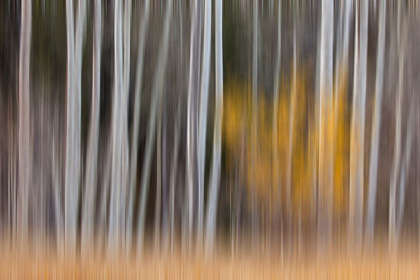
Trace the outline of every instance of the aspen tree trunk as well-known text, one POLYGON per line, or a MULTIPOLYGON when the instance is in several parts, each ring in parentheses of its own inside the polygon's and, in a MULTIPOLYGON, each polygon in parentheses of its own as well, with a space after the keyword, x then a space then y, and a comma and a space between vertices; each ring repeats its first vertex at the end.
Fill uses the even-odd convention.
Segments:
POLYGON ((358 56, 359 62, 355 70, 355 82, 353 102, 353 108, 351 128, 351 141, 350 168, 350 237, 355 243, 354 248, 358 253, 361 248, 363 215, 364 171, 364 139, 365 127, 366 93, 367 60, 368 12, 368 0, 362 0, 360 8, 360 28, 359 32, 360 38, 358 49, 359 51, 358 56))
POLYGON ((56 242, 58 254, 60 258, 63 257, 62 239, 63 235, 62 207, 62 166, 61 164, 62 160, 62 156, 61 149, 57 148, 57 144, 59 146, 60 141, 58 141, 56 134, 59 131, 57 123, 58 122, 55 118, 54 123, 54 127, 52 143, 52 150, 51 154, 52 158, 51 160, 52 164, 53 184, 54 202, 55 211, 56 235, 56 242))
POLYGON ((131 28, 132 6, 132 0, 125 0, 124 13, 124 26, 123 33, 124 53, 123 77, 122 92, 121 115, 120 124, 122 132, 121 138, 122 144, 121 166, 122 170, 121 177, 120 214, 120 222, 119 226, 121 230, 121 238, 125 241, 126 233, 125 235, 126 223, 126 204, 128 192, 127 190, 129 182, 129 154, 128 115, 129 105, 130 73, 131 47, 131 28))
POLYGON ((335 95, 334 111, 335 129, 337 128, 338 110, 338 103, 341 97, 339 90, 340 85, 345 81, 347 81, 348 72, 349 44, 350 29, 352 8, 352 0, 341 2, 342 8, 340 11, 340 18, 342 21, 340 25, 342 29, 340 37, 338 39, 337 54, 335 74, 335 95))
POLYGON ((122 112, 121 112, 124 96, 122 92, 123 88, 123 62, 122 29, 122 0, 115 0, 114 3, 114 90, 112 114, 112 125, 111 129, 112 145, 112 158, 111 181, 109 215, 108 246, 108 256, 118 255, 121 241, 121 230, 120 226, 121 220, 121 208, 120 201, 122 185, 121 186, 122 168, 122 129, 121 124, 122 112))
POLYGON ((158 103, 163 91, 163 83, 164 79, 168 53, 168 46, 170 31, 170 26, 172 14, 172 8, 173 0, 168 0, 165 14, 163 36, 161 45, 159 51, 159 60, 153 85, 150 116, 148 124, 145 154, 142 172, 141 189, 140 211, 138 219, 137 230, 137 253, 141 255, 143 247, 145 229, 146 207, 149 185, 151 165, 151 160, 153 152, 153 148, 155 140, 157 111, 158 109, 158 103))
POLYGON ((128 198, 128 206, 126 226, 126 250, 128 254, 131 251, 133 240, 134 207, 136 190, 137 163, 138 151, 138 140, 140 121, 141 95, 143 72, 143 66, 145 45, 149 22, 150 4, 150 0, 146 0, 139 33, 139 39, 137 55, 137 63, 135 89, 134 111, 131 145, 130 154, 131 152, 130 165, 128 198))
POLYGON ((381 112, 383 88, 383 78, 385 50, 386 8, 386 1, 381 1, 379 13, 379 26, 376 73, 375 94, 375 100, 371 139, 371 149, 369 173, 368 200, 368 209, 366 225, 366 235, 365 246, 372 246, 373 241, 375 222, 375 216, 377 184, 377 174, 378 166, 379 148, 381 117, 381 112))
POLYGON ((82 254, 87 255, 89 247, 93 245, 93 238, 95 206, 95 200, 97 184, 97 165, 98 149, 99 135, 100 101, 100 80, 101 58, 101 39, 102 25, 101 21, 102 15, 101 0, 95 0, 94 5, 94 29, 93 52, 93 68, 92 97, 91 106, 90 125, 86 163, 85 188, 82 220, 81 243, 82 254))
POLYGON ((156 171, 156 193, 155 216, 154 241, 155 242, 154 247, 154 253, 159 254, 160 247, 161 227, 161 215, 162 193, 162 133, 163 111, 163 100, 164 96, 163 92, 160 96, 158 103, 157 132, 156 151, 156 171))
POLYGON ((74 29, 73 6, 73 0, 66 0, 66 18, 67 40, 67 119, 66 135, 65 178, 65 228, 64 228, 66 252, 72 254, 75 252, 76 240, 76 218, 74 209, 77 204, 76 203, 74 195, 75 190, 78 186, 75 180, 75 173, 76 161, 75 156, 76 150, 74 138, 75 138, 75 77, 75 64, 74 60, 75 56, 74 45, 74 29))
POLYGON ((31 183, 32 161, 32 154, 30 134, 30 55, 32 25, 32 0, 24 0, 21 4, 21 8, 22 22, 20 36, 19 71, 19 123, 18 164, 19 183, 18 212, 18 237, 23 250, 28 234, 28 230, 29 222, 28 218, 29 192, 29 187, 31 183))
POLYGON ((197 113, 197 105, 200 80, 199 74, 200 72, 201 44, 201 33, 202 1, 196 0, 194 6, 192 21, 190 48, 190 65, 189 82, 188 97, 187 120, 187 173, 188 195, 188 232, 189 242, 188 246, 192 246, 193 213, 193 190, 197 180, 197 174, 196 170, 197 162, 197 140, 198 136, 197 113))
POLYGON ((398 5, 397 33, 397 37, 399 57, 399 66, 398 87, 397 92, 396 115, 396 123, 394 151, 393 163, 392 167, 390 185, 389 210, 389 248, 392 254, 394 254, 396 250, 396 211, 397 207, 396 202, 397 189, 398 171, 400 163, 401 151, 401 133, 402 111, 403 90, 404 84, 403 85, 404 75, 404 60, 405 52, 406 28, 404 22, 401 27, 402 18, 401 17, 401 1, 398 5))
POLYGON ((179 101, 176 118, 175 125, 174 153, 172 160, 171 166, 170 183, 170 200, 169 204, 170 208, 170 246, 171 254, 175 253, 174 252, 175 232, 175 184, 177 176, 177 163, 179 151, 180 132, 181 124, 181 102, 179 101))
POLYGON ((409 117, 407 121, 407 131, 405 145, 405 149, 404 156, 400 172, 399 193, 399 197, 397 213, 396 219, 395 240, 396 245, 398 245, 399 239, 401 232, 404 211, 406 192, 406 178, 408 177, 409 167, 411 156, 411 152, 412 144, 414 136, 413 134, 414 120, 414 115, 415 117, 414 110, 415 102, 412 102, 410 106, 410 113, 409 117))
POLYGON ((292 173, 293 150, 294 130, 294 123, 297 98, 297 59, 297 54, 296 50, 297 46, 296 37, 297 21, 298 23, 297 14, 297 5, 296 0, 294 0, 292 5, 293 21, 293 65, 292 84, 290 100, 289 130, 288 154, 287 155, 287 170, 286 201, 287 215, 289 216, 287 225, 288 229, 289 237, 291 237, 292 223, 291 203, 292 173))
POLYGON ((258 0, 254 0, 253 5, 253 61, 252 68, 253 66, 252 75, 252 126, 251 153, 252 178, 253 183, 251 194, 251 215, 252 237, 252 241, 253 245, 256 245, 255 239, 256 231, 256 224, 257 220, 255 195, 254 190, 256 186, 255 177, 255 171, 257 162, 257 136, 258 130, 257 126, 258 122, 258 111, 257 113, 258 105, 258 66, 259 44, 259 30, 258 7, 258 0))
POLYGON ((66 252, 73 257, 76 252, 77 223, 79 188, 80 167, 80 148, 81 126, 81 81, 83 46, 83 39, 85 28, 86 1, 81 0, 78 6, 77 16, 76 39, 74 36, 73 1, 66 1, 67 39, 67 116, 66 149, 65 186, 65 240, 66 252))
POLYGON ((332 117, 333 95, 333 33, 334 9, 332 0, 322 0, 322 7, 320 42, 319 87, 319 179, 319 201, 318 206, 320 207, 318 229, 318 234, 322 235, 326 233, 325 239, 328 245, 330 244, 332 221, 332 154, 330 143, 330 133, 329 124, 332 117))
MULTIPOLYGON (((354 236, 356 213, 356 195, 357 193, 354 185, 352 176, 355 176, 355 168, 358 163, 352 154, 354 153, 353 144, 351 141, 350 146, 350 172, 349 195, 349 208, 348 231, 348 243, 349 249, 351 248, 354 240, 354 236)), ((355 0, 355 19, 354 40, 355 44, 354 49, 354 58, 353 91, 353 96, 356 96, 356 92, 358 89, 358 81, 359 77, 358 73, 359 69, 359 32, 358 34, 359 26, 359 0, 355 0)), ((350 137, 353 137, 353 131, 352 129, 350 137)), ((353 126, 350 128, 353 129, 353 126)))
POLYGON ((167 126, 168 104, 168 98, 165 97, 163 101, 163 112, 162 116, 163 120, 162 126, 162 230, 161 228, 163 239, 163 247, 165 251, 165 254, 167 254, 168 242, 168 228, 169 230, 168 221, 168 213, 169 209, 168 204, 168 189, 167 166, 167 153, 168 155, 167 147, 168 149, 167 142, 167 136, 168 130, 167 126))
POLYGON ((199 116, 198 153, 198 214, 197 237, 197 247, 200 251, 203 236, 204 210, 204 193, 205 161, 206 140, 207 120, 208 98, 210 71, 211 45, 211 34, 212 2, 211 0, 205 0, 204 14, 204 29, 203 48, 202 67, 201 71, 200 100, 199 116))
MULTIPOLYGON (((177 110, 175 122, 174 149, 172 161, 171 165, 170 182, 170 188, 169 192, 170 200, 169 204, 170 208, 170 246, 171 256, 174 252, 175 232, 175 182, 176 184, 178 170, 177 165, 180 144, 181 116, 182 105, 183 95, 181 95, 178 100, 177 106, 177 110)), ((184 86, 183 80, 184 61, 183 28, 183 24, 182 1, 179 1, 178 4, 179 36, 180 40, 179 59, 178 78, 179 88, 180 92, 183 92, 184 86)))
MULTIPOLYGON (((278 122, 279 100, 280 74, 281 70, 281 36, 282 4, 282 0, 279 0, 277 4, 278 6, 278 11, 277 34, 277 51, 275 71, 274 81, 273 106, 273 137, 272 141, 273 149, 273 168, 272 173, 273 183, 274 189, 280 192, 280 175, 278 141, 278 122)), ((279 204, 278 209, 280 209, 281 199, 281 193, 278 198, 278 202, 279 204)), ((283 231, 279 234, 283 235, 283 231)), ((281 244, 281 248, 283 248, 283 244, 281 244)))
POLYGON ((16 240, 16 195, 17 190, 15 182, 16 182, 16 176, 15 172, 16 166, 16 141, 15 139, 16 135, 15 128, 12 111, 12 103, 10 98, 7 106, 8 120, 7 125, 8 145, 7 143, 8 151, 8 156, 7 167, 8 175, 7 173, 8 181, 7 179, 8 189, 8 225, 9 235, 11 239, 11 244, 12 248, 15 244, 16 240))
POLYGON ((221 158, 221 139, 222 131, 223 109, 223 31, 223 22, 222 24, 223 11, 222 0, 216 0, 215 5, 215 59, 216 95, 215 119, 214 123, 213 152, 211 174, 209 188, 209 196, 206 223, 206 250, 209 255, 214 246, 216 228, 217 210, 219 190, 220 180, 221 158))
POLYGON ((108 209, 110 190, 110 186, 111 168, 112 164, 111 160, 112 156, 112 142, 110 136, 106 144, 105 153, 106 153, 105 158, 105 163, 103 168, 102 185, 100 202, 99 211, 99 226, 102 231, 98 239, 95 243, 95 245, 98 244, 98 249, 102 254, 102 249, 106 249, 106 245, 104 248, 100 248, 105 244, 107 233, 107 224, 108 220, 107 219, 108 209))

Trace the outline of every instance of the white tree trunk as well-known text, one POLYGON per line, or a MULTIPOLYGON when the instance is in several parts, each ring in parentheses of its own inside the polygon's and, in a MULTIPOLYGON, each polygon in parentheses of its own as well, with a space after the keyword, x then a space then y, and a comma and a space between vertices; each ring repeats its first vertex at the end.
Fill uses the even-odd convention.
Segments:
POLYGON ((410 169, 411 149, 414 136, 413 134, 415 119, 414 106, 416 98, 415 97, 410 106, 410 111, 409 116, 407 120, 407 131, 405 145, 405 149, 404 156, 400 172, 399 193, 398 210, 396 220, 395 239, 397 245, 398 243, 402 226, 404 209, 405 205, 406 189, 406 178, 408 177, 408 173, 410 169))
POLYGON ((361 248, 362 227, 363 219, 363 207, 364 201, 363 197, 364 189, 364 144, 365 122, 366 94, 367 57, 368 15, 368 0, 362 0, 360 10, 360 28, 359 32, 360 38, 358 49, 359 51, 358 56, 359 62, 355 71, 355 81, 351 130, 350 176, 350 234, 351 237, 356 243, 354 247, 358 252, 361 248))
MULTIPOLYGON (((278 122, 279 100, 280 77, 281 65, 281 36, 282 4, 282 0, 278 0, 278 8, 277 39, 277 51, 275 71, 274 81, 273 96, 273 137, 272 141, 273 155, 273 168, 272 172, 273 184, 275 190, 280 190, 280 181, 279 177, 280 171, 279 163, 278 138, 278 122)), ((281 195, 279 195, 278 200, 279 205, 277 209, 280 209, 281 195)), ((284 244, 281 244, 282 249, 284 244)))
POLYGON ((24 0, 21 4, 22 22, 20 43, 19 64, 19 122, 18 165, 19 183, 18 212, 18 237, 22 247, 24 245, 28 236, 28 230, 29 222, 28 218, 29 192, 29 187, 31 183, 32 155, 30 132, 30 53, 32 26, 32 0, 24 0))
POLYGON ((160 249, 160 245, 161 229, 160 230, 161 222, 161 217, 162 195, 162 136, 162 132, 163 110, 163 102, 164 94, 162 93, 159 98, 158 105, 157 129, 156 154, 156 195, 155 214, 154 243, 155 241, 154 248, 154 253, 158 254, 160 249))
POLYGON ((297 18, 297 4, 294 0, 292 6, 293 14, 293 64, 292 85, 290 95, 290 104, 289 127, 289 136, 287 160, 287 171, 286 194, 286 203, 287 215, 290 217, 286 220, 288 221, 288 227, 289 235, 291 238, 291 204, 292 172, 293 150, 295 112, 296 108, 297 98, 297 52, 296 48, 297 48, 296 36, 298 19, 297 18))
POLYGON ((97 179, 97 162, 99 135, 100 101, 100 80, 101 58, 101 35, 102 29, 101 18, 102 14, 101 9, 101 0, 95 0, 94 7, 95 18, 94 27, 93 54, 93 69, 92 96, 89 137, 86 161, 85 184, 84 200, 82 220, 81 243, 82 254, 87 255, 89 247, 92 247, 93 241, 94 218, 95 210, 95 202, 97 179))
POLYGON ((122 18, 122 0, 115 0, 114 3, 114 91, 112 115, 112 125, 111 129, 112 141, 112 158, 111 181, 109 215, 108 246, 108 255, 111 256, 118 253, 120 247, 121 237, 120 227, 121 219, 121 207, 120 202, 122 184, 121 186, 122 160, 122 129, 121 124, 122 112, 121 112, 124 96, 122 92, 123 88, 123 73, 122 18))
POLYGON ((382 1, 379 13, 379 26, 376 73, 375 94, 375 103, 372 128, 370 164, 369 170, 368 201, 368 209, 366 225, 366 237, 365 244, 370 247, 373 242, 373 240, 375 221, 376 195, 377 185, 377 175, 379 151, 380 130, 381 122, 381 112, 383 88, 383 79, 385 48, 386 14, 386 1, 382 1))
POLYGON ((130 79, 131 42, 131 29, 132 7, 132 0, 126 0, 124 8, 124 36, 123 40, 124 46, 124 50, 123 79, 122 90, 121 116, 120 123, 122 135, 121 136, 121 147, 122 151, 121 160, 122 160, 121 165, 122 170, 121 177, 120 214, 120 222, 119 226, 121 230, 121 238, 125 240, 126 234, 125 235, 126 223, 126 204, 128 192, 127 190, 129 182, 129 152, 128 119, 130 79))
POLYGON ((143 65, 145 45, 149 22, 150 0, 146 0, 145 3, 144 10, 139 33, 139 38, 137 58, 136 83, 135 86, 134 114, 133 119, 131 146, 130 153, 131 151, 129 180, 128 201, 128 209, 126 225, 126 250, 128 254, 131 250, 133 241, 133 236, 134 208, 136 188, 138 145, 138 140, 140 121, 141 95, 143 72, 143 65))
POLYGON ((66 0, 66 18, 67 40, 67 112, 66 143, 66 154, 65 158, 66 162, 65 167, 65 228, 64 230, 66 251, 75 251, 76 241, 76 218, 74 209, 76 205, 74 194, 75 190, 78 186, 75 180, 75 145, 75 99, 74 88, 75 84, 74 41, 74 29, 73 6, 73 0, 66 0))
POLYGON ((211 45, 211 36, 212 0, 205 0, 205 5, 204 10, 205 14, 204 19, 204 30, 202 66, 201 73, 200 97, 199 120, 198 162, 198 214, 197 237, 197 243, 199 249, 201 247, 203 231, 204 209, 204 188, 205 166, 206 140, 207 120, 208 98, 210 71, 211 45))
POLYGON ((401 133, 402 111, 403 90, 404 84, 403 82, 404 76, 405 37, 405 24, 401 29, 400 24, 402 20, 401 15, 401 4, 400 2, 398 7, 397 32, 397 37, 399 57, 399 69, 396 110, 396 123, 394 151, 393 163, 392 167, 390 183, 389 212, 389 248, 391 253, 395 253, 396 247, 396 200, 397 184, 401 153, 401 133))
POLYGON ((201 31, 202 1, 196 0, 194 6, 194 11, 193 11, 190 47, 190 61, 189 80, 188 97, 187 120, 187 174, 188 196, 188 226, 189 246, 191 246, 193 223, 193 190, 197 180, 196 168, 197 164, 197 147, 196 147, 198 135, 197 118, 197 103, 200 81, 199 75, 200 71, 201 43, 201 31))
POLYGON ((177 176, 177 164, 179 149, 180 134, 181 122, 181 100, 178 105, 177 114, 175 124, 175 130, 174 149, 174 153, 171 166, 170 183, 170 211, 170 237, 171 255, 174 251, 175 217, 175 184, 177 176))
POLYGON ((331 113, 333 104, 333 35, 334 9, 332 0, 323 0, 322 3, 321 29, 320 40, 319 89, 319 179, 319 201, 318 205, 323 210, 318 213, 319 214, 318 234, 326 233, 325 239, 329 245, 331 235, 332 197, 332 151, 328 137, 329 133, 328 126, 329 120, 333 117, 331 113), (322 188, 325 192, 320 192, 322 188))
POLYGON ((212 165, 210 179, 208 205, 206 221, 206 249, 207 253, 211 253, 214 247, 215 234, 216 230, 216 223, 218 199, 220 180, 221 158, 221 139, 222 131, 223 109, 223 28, 222 30, 223 5, 222 0, 216 0, 215 5, 215 51, 216 67, 215 71, 216 81, 216 96, 215 119, 214 123, 213 152, 212 165))
POLYGON ((164 79, 168 53, 168 44, 170 32, 170 26, 172 14, 172 8, 173 0, 168 0, 165 16, 162 42, 159 51, 159 60, 153 85, 150 116, 149 119, 147 131, 147 135, 144 160, 142 172, 141 191, 140 211, 137 229, 137 253, 141 255, 143 247, 145 227, 146 209, 147 198, 148 194, 151 165, 151 160, 153 152, 153 148, 155 140, 157 111, 158 107, 158 102, 161 97, 163 89, 163 83, 164 79))
POLYGON ((257 163, 257 141, 258 126, 257 128, 258 120, 258 67, 259 45, 259 35, 258 0, 254 0, 253 3, 253 52, 252 75, 252 111, 251 152, 252 179, 251 203, 251 236, 253 245, 257 245, 256 244, 255 240, 256 236, 257 227, 256 223, 257 219, 256 214, 256 206, 255 195, 254 190, 256 186, 255 179, 255 167, 257 163))
MULTIPOLYGON (((169 209, 170 221, 170 251, 172 256, 174 252, 175 232, 175 185, 177 178, 178 171, 177 164, 178 160, 180 135, 181 123, 181 115, 183 95, 181 95, 178 100, 176 117, 175 122, 174 148, 172 161, 170 170, 171 170, 169 181, 170 186, 169 195, 169 203, 170 211, 169 209)), ((183 24, 182 1, 179 1, 178 5, 179 35, 180 40, 179 57, 179 66, 178 81, 180 85, 179 89, 182 93, 184 88, 183 77, 184 61, 183 28, 183 24)))

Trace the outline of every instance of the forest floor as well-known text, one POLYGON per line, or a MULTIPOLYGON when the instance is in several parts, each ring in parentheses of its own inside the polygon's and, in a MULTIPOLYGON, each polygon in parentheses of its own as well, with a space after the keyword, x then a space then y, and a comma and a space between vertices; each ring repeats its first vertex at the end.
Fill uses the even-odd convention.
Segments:
POLYGON ((236 257, 226 253, 218 253, 211 259, 207 259, 177 255, 170 257, 161 257, 151 254, 147 254, 140 260, 125 261, 120 258, 108 260, 93 258, 80 259, 76 261, 65 258, 59 259, 53 254, 36 252, 28 253, 18 253, 14 250, 2 250, 10 246, 2 247, 0 254, 0 279, 284 279, 420 279, 420 259, 417 245, 409 247, 392 258, 385 253, 380 251, 359 257, 350 257, 338 251, 334 253, 327 253, 323 256, 291 257, 280 258, 278 255, 241 253, 236 257))

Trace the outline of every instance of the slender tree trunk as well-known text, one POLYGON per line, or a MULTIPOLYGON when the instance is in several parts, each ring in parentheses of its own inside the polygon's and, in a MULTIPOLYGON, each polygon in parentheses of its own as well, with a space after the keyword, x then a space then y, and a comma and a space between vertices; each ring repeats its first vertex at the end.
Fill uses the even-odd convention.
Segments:
POLYGON ((399 66, 398 87, 397 92, 396 115, 396 123, 394 151, 393 163, 392 167, 390 185, 389 210, 389 248, 391 253, 395 253, 396 247, 396 197, 397 189, 398 171, 400 162, 401 150, 401 132, 402 110, 403 91, 404 67, 405 45, 406 34, 405 30, 405 23, 400 29, 401 13, 401 4, 400 2, 398 7, 397 32, 397 37, 399 57, 399 66))
MULTIPOLYGON (((178 169, 177 166, 180 142, 181 126, 181 115, 183 95, 178 98, 177 109, 177 113, 175 121, 174 150, 173 155, 171 166, 170 181, 170 188, 169 192, 170 200, 169 204, 170 208, 170 248, 172 256, 174 252, 175 232, 175 186, 177 178, 178 169)), ((184 59, 183 30, 182 1, 179 1, 178 4, 179 28, 180 47, 179 52, 179 69, 178 78, 179 88, 180 92, 183 92, 184 86, 183 80, 184 59)))
POLYGON ((121 220, 121 207, 120 203, 122 184, 121 186, 122 170, 122 130, 121 123, 122 113, 122 104, 124 101, 124 94, 122 94, 123 86, 123 67, 122 24, 122 0, 115 0, 114 3, 114 91, 112 115, 112 126, 111 130, 112 142, 112 160, 111 181, 109 215, 108 248, 108 255, 118 254, 121 240, 121 230, 120 226, 121 220))
POLYGON ((191 246, 193 223, 193 190, 197 180, 196 168, 197 162, 197 147, 196 147, 198 135, 197 116, 197 105, 200 80, 199 76, 200 68, 201 46, 201 33, 202 1, 196 0, 194 6, 194 11, 193 11, 190 47, 190 65, 189 82, 188 97, 187 120, 187 164, 188 204, 189 211, 188 216, 188 224, 189 246, 191 246))
POLYGON ((75 39, 74 30, 73 5, 72 1, 66 1, 67 35, 67 116, 66 151, 65 184, 65 239, 66 251, 70 256, 74 256, 76 252, 77 224, 78 204, 79 191, 80 163, 81 117, 81 80, 83 47, 83 39, 85 28, 86 1, 81 0, 78 6, 77 16, 76 37, 75 39))
POLYGON ((143 16, 140 27, 138 48, 136 78, 135 90, 134 111, 132 131, 131 147, 130 152, 131 152, 128 197, 128 209, 126 227, 126 250, 128 254, 131 251, 133 240, 134 207, 136 190, 137 164, 138 150, 138 139, 140 122, 141 92, 143 73, 143 65, 145 45, 148 28, 149 20, 150 0, 146 0, 145 3, 143 16))
POLYGON ((75 254, 76 238, 76 220, 75 209, 77 204, 76 202, 75 191, 79 186, 75 180, 76 159, 75 156, 76 151, 75 142, 75 95, 74 85, 75 87, 75 64, 74 60, 75 56, 74 43, 74 29, 73 6, 73 0, 66 0, 66 18, 67 40, 67 116, 66 139, 65 190, 65 230, 64 228, 66 253, 75 254))
MULTIPOLYGON (((279 100, 280 77, 281 67, 281 36, 282 6, 282 0, 278 0, 278 11, 277 34, 277 53, 275 70, 273 96, 273 137, 272 141, 273 149, 273 169, 272 174, 274 189, 280 192, 280 172, 279 161, 278 138, 278 122, 279 100)), ((278 198, 279 210, 281 207, 281 193, 278 198)), ((280 245, 283 247, 283 244, 280 245)))
POLYGON ((335 88, 334 90, 336 95, 335 98, 334 110, 335 130, 336 130, 338 122, 338 107, 339 109, 338 101, 343 97, 338 95, 343 94, 339 90, 340 85, 347 81, 348 71, 349 65, 348 61, 349 55, 349 45, 350 29, 352 8, 353 0, 350 0, 342 2, 344 15, 339 15, 342 19, 342 29, 341 35, 337 49, 337 54, 335 80, 335 88))
POLYGON ((89 247, 93 245, 93 232, 95 208, 95 201, 97 182, 97 162, 99 135, 100 101, 100 79, 101 57, 101 34, 102 30, 101 17, 101 0, 95 0, 94 7, 95 13, 93 51, 93 77, 91 109, 89 138, 88 143, 85 183, 85 190, 82 221, 81 245, 82 253, 87 255, 89 247))
POLYGON ((386 12, 386 1, 382 1, 379 13, 379 26, 378 43, 377 58, 376 73, 375 96, 375 103, 372 128, 370 164, 369 172, 368 201, 368 209, 366 225, 366 237, 365 244, 370 247, 373 242, 375 219, 376 198, 377 182, 377 175, 379 151, 380 130, 381 122, 381 112, 383 88, 383 79, 385 46, 386 12))
POLYGON ((171 166, 170 183, 170 238, 171 254, 173 254, 174 250, 175 219, 175 184, 177 176, 177 164, 179 149, 180 134, 181 122, 181 102, 179 102, 178 106, 176 119, 175 126, 174 152, 171 166))
POLYGON ((368 11, 368 0, 362 0, 360 8, 360 28, 359 32, 360 38, 358 49, 359 61, 355 75, 355 82, 353 102, 353 111, 351 127, 351 141, 350 168, 350 191, 351 195, 350 200, 350 232, 350 237, 357 244, 353 245, 357 253, 361 248, 363 213, 364 175, 364 145, 366 98, 366 81, 367 67, 368 11))
POLYGON ((62 210, 62 167, 61 163, 62 156, 61 149, 57 148, 58 141, 56 134, 58 131, 58 126, 54 125, 53 137, 52 142, 52 160, 51 158, 52 164, 53 186, 54 199, 55 215, 56 238, 57 250, 60 258, 63 257, 62 238, 63 231, 62 210))
POLYGON ((400 172, 399 193, 399 200, 396 220, 395 239, 397 246, 401 232, 403 217, 405 204, 406 190, 406 178, 408 177, 408 173, 410 168, 409 163, 410 165, 412 143, 414 137, 413 133, 414 123, 414 116, 415 118, 414 110, 415 102, 411 102, 410 109, 409 117, 407 121, 407 132, 406 136, 404 156, 400 172))
POLYGON ((156 193, 155 216, 154 241, 155 241, 154 248, 155 254, 158 254, 160 249, 161 231, 161 221, 162 187, 162 133, 163 111, 163 92, 160 96, 158 103, 157 131, 156 152, 156 171, 157 176, 156 181, 156 193))
POLYGON ((109 138, 105 150, 106 152, 104 169, 102 179, 102 184, 99 213, 99 226, 102 231, 97 242, 95 242, 95 245, 98 244, 98 250, 102 250, 102 246, 104 245, 107 233, 107 224, 108 220, 107 219, 110 189, 111 166, 112 164, 111 160, 112 156, 112 142, 109 138))
MULTIPOLYGON (((297 18, 297 4, 294 0, 292 5, 293 21, 293 64, 292 85, 290 99, 289 131, 288 153, 287 156, 287 165, 286 200, 286 206, 288 218, 287 220, 288 222, 287 224, 289 237, 292 237, 291 233, 292 229, 291 197, 292 179, 292 169, 293 153, 293 149, 295 118, 295 114, 297 99, 297 51, 296 32, 298 19, 297 18)), ((291 242, 288 243, 291 244, 291 242)))
POLYGON ((29 188, 31 177, 31 172, 32 154, 30 134, 30 58, 32 19, 32 0, 24 0, 21 4, 21 8, 22 22, 20 35, 19 74, 19 134, 18 167, 19 180, 18 221, 18 237, 22 247, 23 247, 28 236, 28 223, 29 188))
POLYGON ((258 67, 259 45, 259 33, 258 4, 258 0, 254 0, 253 3, 253 61, 252 68, 253 66, 252 75, 252 128, 251 151, 252 181, 251 202, 251 211, 252 241, 253 245, 256 245, 256 224, 257 220, 256 213, 256 201, 255 193, 254 189, 256 188, 255 171, 257 163, 257 136, 258 130, 257 126, 258 122, 258 67))
POLYGON ((321 203, 317 203, 319 207, 323 207, 319 213, 318 234, 322 235, 326 233, 325 239, 328 245, 328 247, 330 243, 332 223, 332 155, 330 130, 328 126, 332 117, 333 99, 333 33, 334 9, 332 0, 322 0, 322 7, 321 28, 320 41, 320 54, 319 99, 319 160, 319 198, 321 203), (323 193, 320 192, 322 188, 323 193))
POLYGON ((162 229, 162 233, 164 245, 165 254, 167 254, 168 242, 168 232, 169 228, 168 223, 168 213, 169 209, 168 204, 168 186, 167 167, 168 149, 167 142, 168 126, 167 122, 168 102, 168 98, 164 98, 163 103, 163 122, 162 127, 163 125, 162 138, 162 229))
MULTIPOLYGON (((357 193, 354 185, 352 176, 355 176, 355 168, 358 163, 356 158, 355 160, 353 155, 355 148, 353 148, 353 142, 350 142, 350 153, 350 170, 349 209, 348 232, 348 243, 349 249, 351 248, 354 240, 354 236, 356 213, 356 197, 357 193)), ((354 40, 355 44, 354 49, 354 58, 353 91, 353 96, 356 96, 356 92, 358 88, 358 81, 359 77, 358 73, 359 67, 359 38, 358 34, 359 26, 359 10, 358 5, 359 1, 357 0, 355 2, 355 19, 354 40)), ((351 128, 351 137, 353 137, 353 125, 351 128)), ((355 115, 354 111, 352 115, 355 115)))
POLYGON ((211 0, 205 0, 205 5, 204 10, 205 14, 204 19, 204 28, 203 49, 202 66, 201 73, 200 98, 199 119, 199 123, 198 130, 199 128, 198 157, 198 214, 197 237, 197 247, 200 251, 202 245, 204 216, 204 190, 205 168, 206 133, 207 127, 208 92, 209 90, 210 68, 211 48, 211 36, 212 2, 211 0))
POLYGON ((130 79, 131 42, 131 29, 132 7, 132 0, 126 0, 124 8, 124 50, 123 81, 123 85, 121 111, 121 122, 120 124, 122 132, 121 138, 122 144, 121 148, 122 150, 121 160, 122 158, 121 166, 122 170, 121 177, 120 214, 120 222, 119 226, 121 229, 121 236, 124 240, 126 236, 125 229, 126 231, 126 204, 128 192, 127 190, 129 182, 129 150, 128 119, 130 79))
POLYGON ((223 33, 222 24, 223 11, 222 0, 216 0, 215 5, 215 51, 216 67, 215 71, 216 81, 216 100, 213 145, 213 152, 209 196, 206 223, 206 250, 209 254, 214 247, 214 244, 216 228, 216 223, 218 199, 220 180, 221 158, 221 141, 223 112, 223 33))
POLYGON ((166 65, 168 53, 168 44, 170 32, 170 25, 171 21, 173 0, 169 0, 166 7, 163 35, 162 42, 159 51, 159 59, 154 82, 153 85, 150 116, 148 125, 146 142, 145 155, 142 172, 141 191, 140 211, 137 229, 137 253, 141 255, 143 247, 145 227, 146 207, 149 185, 151 165, 151 160, 153 152, 153 147, 155 140, 157 111, 158 107, 158 103, 163 91, 163 85, 162 81, 164 81, 166 65))

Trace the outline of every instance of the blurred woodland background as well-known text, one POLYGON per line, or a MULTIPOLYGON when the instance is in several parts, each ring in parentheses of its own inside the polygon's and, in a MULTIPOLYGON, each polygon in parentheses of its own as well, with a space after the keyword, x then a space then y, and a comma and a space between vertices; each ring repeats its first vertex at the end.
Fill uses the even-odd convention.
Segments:
POLYGON ((160 254, 224 251, 235 253, 252 248, 285 255, 325 251, 342 245, 353 253, 385 246, 393 254, 404 241, 420 249, 420 117, 419 113, 420 59, 416 54, 420 36, 419 5, 415 0, 92 0, 2 0, 0 6, 0 129, 0 233, 12 248, 27 244, 37 248, 53 248, 58 254, 87 255, 92 253, 141 255, 146 249, 160 254))

